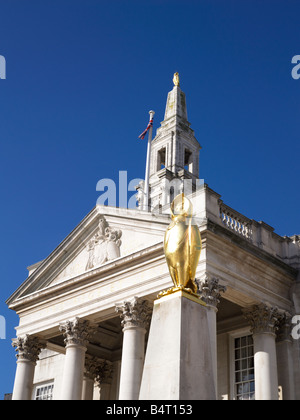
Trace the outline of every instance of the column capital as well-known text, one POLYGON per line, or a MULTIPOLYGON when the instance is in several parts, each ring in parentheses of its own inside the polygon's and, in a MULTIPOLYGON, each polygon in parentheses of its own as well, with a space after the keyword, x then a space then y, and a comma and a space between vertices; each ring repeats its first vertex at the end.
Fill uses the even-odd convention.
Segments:
POLYGON ((59 328, 65 337, 64 341, 66 346, 71 345, 77 345, 85 347, 87 346, 89 338, 95 331, 95 327, 90 325, 89 321, 80 319, 77 316, 75 319, 66 321, 60 324, 59 328))
POLYGON ((98 357, 94 357, 87 355, 86 354, 85 363, 85 376, 89 378, 94 380, 96 378, 97 374, 97 368, 99 360, 98 357))
POLYGON ((291 314, 285 311, 282 315, 281 319, 280 319, 278 324, 277 339, 276 337, 277 342, 287 341, 290 342, 292 341, 291 331, 292 327, 291 317, 292 318, 291 314))
POLYGON ((198 287, 199 293, 202 300, 208 305, 213 307, 217 309, 217 306, 220 301, 221 292, 223 294, 226 290, 226 286, 219 284, 219 278, 215 277, 208 273, 205 273, 201 279, 196 279, 195 281, 198 287))
POLYGON ((119 313, 122 320, 121 324, 123 328, 134 327, 146 328, 150 321, 151 317, 152 309, 149 302, 140 298, 135 297, 122 303, 115 305, 115 309, 117 313, 119 313))
POLYGON ((279 311, 278 307, 273 307, 267 304, 262 303, 260 304, 254 305, 250 308, 246 308, 243 310, 243 314, 250 324, 251 328, 251 332, 254 334, 265 333, 270 333, 275 334, 278 327, 279 323, 283 316, 283 312, 279 311))
POLYGON ((96 372, 96 381, 99 387, 100 386, 106 384, 111 384, 113 373, 114 367, 112 363, 112 362, 103 359, 99 359, 97 363, 96 372))
POLYGON ((19 361, 28 361, 33 363, 37 362, 39 355, 41 351, 46 345, 46 341, 41 340, 37 337, 26 334, 24 337, 18 337, 12 340, 12 345, 18 353, 16 356, 19 361))

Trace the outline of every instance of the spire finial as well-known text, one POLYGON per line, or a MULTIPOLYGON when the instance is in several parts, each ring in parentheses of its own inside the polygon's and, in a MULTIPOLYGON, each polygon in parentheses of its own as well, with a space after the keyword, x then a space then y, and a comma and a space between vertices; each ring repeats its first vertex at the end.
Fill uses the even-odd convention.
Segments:
POLYGON ((179 73, 177 72, 175 72, 173 78, 173 80, 174 86, 178 86, 180 85, 179 82, 179 73))

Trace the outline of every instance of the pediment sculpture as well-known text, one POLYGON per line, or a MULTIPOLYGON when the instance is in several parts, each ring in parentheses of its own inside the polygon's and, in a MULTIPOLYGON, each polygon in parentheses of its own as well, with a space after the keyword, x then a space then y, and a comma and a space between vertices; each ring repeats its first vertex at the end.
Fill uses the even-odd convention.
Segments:
POLYGON ((94 236, 88 243, 87 248, 89 255, 88 260, 86 266, 86 270, 99 266, 110 260, 120 257, 120 251, 122 231, 110 227, 104 216, 101 216, 99 220, 98 229, 97 233, 94 236))

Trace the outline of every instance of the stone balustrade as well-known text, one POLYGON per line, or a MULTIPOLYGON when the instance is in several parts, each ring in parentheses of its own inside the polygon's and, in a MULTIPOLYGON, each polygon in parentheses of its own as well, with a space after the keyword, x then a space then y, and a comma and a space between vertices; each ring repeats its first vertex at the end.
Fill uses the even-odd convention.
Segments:
POLYGON ((230 229, 239 235, 247 239, 252 240, 252 221, 231 208, 223 203, 219 206, 220 212, 220 218, 223 224, 230 229))
POLYGON ((281 236, 275 232, 273 227, 262 221, 258 221, 249 218, 233 209, 223 202, 220 195, 214 191, 205 184, 199 184, 197 191, 189 196, 193 204, 195 220, 198 220, 198 225, 204 227, 208 221, 212 222, 217 225, 223 226, 234 234, 246 240, 255 246, 297 269, 300 269, 300 235, 288 236, 281 236))

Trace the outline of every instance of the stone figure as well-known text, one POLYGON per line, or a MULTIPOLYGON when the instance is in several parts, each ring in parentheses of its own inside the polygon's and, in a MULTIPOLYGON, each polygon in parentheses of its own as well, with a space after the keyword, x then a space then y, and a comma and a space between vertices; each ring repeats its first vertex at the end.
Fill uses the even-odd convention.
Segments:
POLYGON ((90 240, 87 246, 87 248, 89 255, 88 261, 86 265, 86 270, 93 268, 95 264, 94 263, 94 254, 95 240, 93 239, 91 240, 90 240))
POLYGON ((164 239, 164 247, 165 255, 171 277, 175 287, 166 293, 171 293, 179 289, 196 294, 197 290, 197 286, 194 281, 202 247, 200 232, 198 226, 192 224, 192 204, 183 194, 179 194, 173 201, 171 205, 172 222, 168 227, 164 239))
POLYGON ((111 228, 108 224, 105 218, 102 216, 99 221, 98 230, 94 237, 89 241, 87 245, 87 249, 89 254, 88 260, 86 266, 86 270, 99 266, 104 263, 110 260, 120 257, 120 251, 122 231, 111 228))

